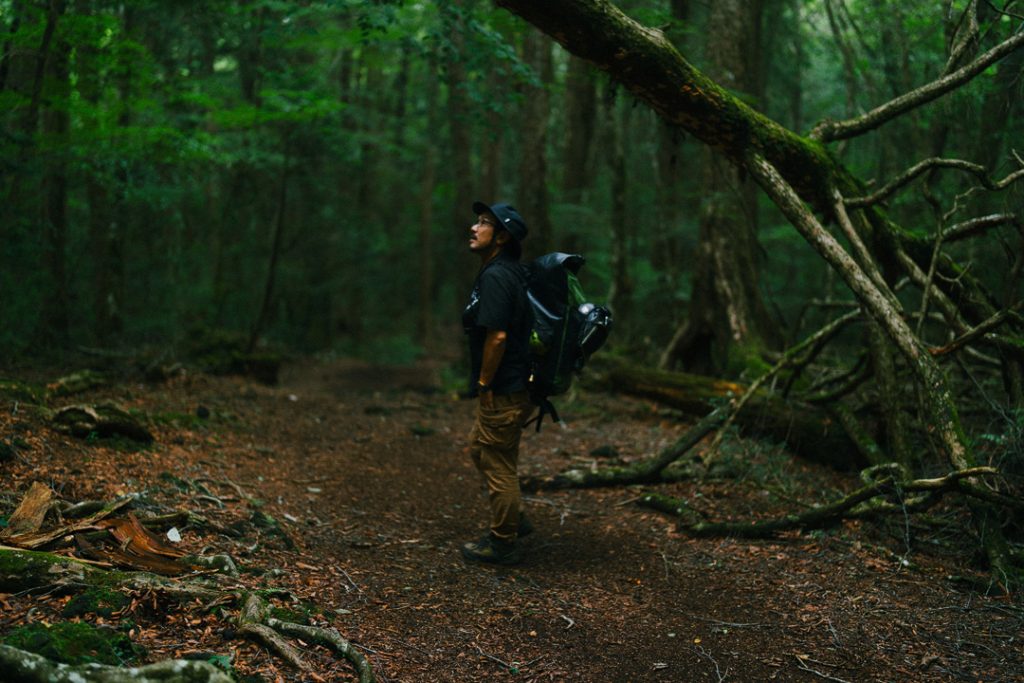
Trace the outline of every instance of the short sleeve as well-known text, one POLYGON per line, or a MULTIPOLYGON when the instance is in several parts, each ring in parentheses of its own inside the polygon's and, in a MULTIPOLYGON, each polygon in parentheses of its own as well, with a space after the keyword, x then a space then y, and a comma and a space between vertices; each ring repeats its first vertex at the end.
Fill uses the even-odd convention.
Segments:
POLYGON ((516 278, 504 268, 494 267, 485 271, 481 276, 479 285, 480 297, 480 305, 477 321, 478 326, 491 330, 507 331, 511 329, 516 308, 516 290, 518 283, 516 278))

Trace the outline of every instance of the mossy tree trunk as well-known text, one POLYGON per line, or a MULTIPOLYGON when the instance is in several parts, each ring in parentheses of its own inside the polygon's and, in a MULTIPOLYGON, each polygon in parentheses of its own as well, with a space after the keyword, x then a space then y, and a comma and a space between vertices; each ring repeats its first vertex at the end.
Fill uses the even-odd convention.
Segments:
MULTIPOLYGON (((637 24, 606 0, 562 0, 537 3, 526 0, 496 0, 497 4, 511 10, 550 35, 571 52, 606 71, 669 122, 679 126, 749 173, 809 244, 834 268, 898 351, 917 381, 921 406, 950 464, 958 470, 974 467, 975 460, 961 423, 949 384, 939 365, 905 321, 894 295, 865 263, 858 264, 824 227, 813 212, 838 221, 844 200, 862 194, 863 184, 835 161, 822 143, 867 133, 962 85, 1002 57, 1024 46, 1024 34, 1013 36, 965 67, 854 119, 841 122, 823 121, 805 138, 752 109, 685 60, 661 31, 637 24)), ((933 252, 924 244, 913 245, 876 205, 866 207, 865 216, 877 233, 872 246, 886 246, 889 259, 903 243, 915 248, 911 256, 928 268, 933 252)), ((977 504, 971 509, 990 563, 999 574, 1012 571, 1007 546, 988 506, 977 504)), ((982 290, 961 279, 982 315, 993 306, 982 290)), ((945 258, 941 266, 956 271, 955 265, 945 258)))

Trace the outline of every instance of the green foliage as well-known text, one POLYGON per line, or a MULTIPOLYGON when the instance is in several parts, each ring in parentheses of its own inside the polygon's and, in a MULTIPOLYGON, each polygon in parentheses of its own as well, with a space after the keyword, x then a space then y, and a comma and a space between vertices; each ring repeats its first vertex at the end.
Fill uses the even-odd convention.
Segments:
MULTIPOLYGON (((546 134, 551 248, 583 252, 589 260, 585 285, 591 298, 601 301, 611 285, 612 125, 623 119, 630 310, 619 316, 612 345, 655 359, 688 313, 703 205, 699 146, 688 139, 679 144, 675 222, 665 225, 656 163, 663 146, 656 116, 602 76, 595 76, 584 189, 565 193, 567 144, 580 123, 572 109, 568 56, 554 46, 552 82, 522 58, 524 37, 535 29, 488 2, 422 3, 359 0, 101 3, 63 3, 48 57, 67 54, 66 76, 51 67, 36 85, 35 62, 47 25, 46 4, 0 2, 5 78, 0 87, 0 224, 5 232, 0 268, 0 345, 10 353, 35 353, 56 345, 189 347, 194 325, 234 334, 233 348, 210 349, 203 362, 218 371, 249 371, 237 354, 246 347, 266 289, 275 229, 283 226, 267 321, 259 336, 273 348, 356 354, 383 362, 405 363, 422 355, 421 307, 433 318, 435 340, 443 322, 454 321, 474 262, 461 237, 469 211, 455 205, 466 179, 456 177, 454 132, 465 127, 473 189, 521 203, 524 110, 542 87, 551 101, 546 134), (54 302, 64 305, 68 337, 60 338, 54 302), (66 215, 60 244, 48 215, 66 215), (420 298, 427 263, 436 277, 420 298), (57 175, 67 183, 64 198, 54 199, 57 175), (39 85, 39 111, 32 122, 33 89, 39 85), (67 131, 53 124, 66 113, 67 131)), ((837 26, 851 51, 852 84, 823 2, 777 3, 765 10, 762 67, 768 84, 763 101, 740 96, 785 125, 804 131, 819 119, 864 111, 943 72, 951 20, 935 2, 884 3, 850 0, 837 26)), ((943 155, 972 159, 987 148, 1006 171, 1010 142, 1024 134, 1019 78, 998 107, 1006 76, 997 65, 959 92, 843 147, 843 164, 877 182, 932 153, 934 139, 944 141, 943 155), (999 131, 978 131, 977 120, 987 111, 1010 112, 999 131)), ((821 261, 765 201, 758 218, 763 293, 793 339, 824 315, 806 304, 819 295, 848 296, 831 283, 821 261)), ((663 29, 696 65, 707 63, 707 6, 692 6, 685 22, 673 18, 665 2, 620 3, 636 20, 663 29)), ((935 234, 937 218, 919 192, 905 192, 891 202, 893 216, 922 239, 935 234)), ((964 212, 979 214, 1020 207, 1019 189, 992 198, 970 197, 964 212)), ((942 172, 929 179, 929 191, 947 204, 964 189, 958 174, 942 172)), ((984 50, 1016 25, 981 6, 984 50)), ((977 264, 1010 258, 997 239, 966 252, 977 264)), ((1006 286, 991 269, 972 269, 997 292, 1006 286)), ((1002 232, 1011 253, 1012 232, 1002 232)))
POLYGON ((49 626, 35 623, 12 630, 4 639, 4 644, 38 654, 54 661, 72 665, 95 663, 109 665, 121 665, 133 662, 143 654, 144 650, 135 644, 125 635, 108 628, 101 628, 85 623, 62 622, 49 626))

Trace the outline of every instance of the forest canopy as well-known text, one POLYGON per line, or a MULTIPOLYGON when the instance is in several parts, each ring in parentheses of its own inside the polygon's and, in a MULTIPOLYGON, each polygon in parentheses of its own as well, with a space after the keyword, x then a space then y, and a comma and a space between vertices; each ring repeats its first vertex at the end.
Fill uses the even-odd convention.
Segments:
MULTIPOLYGON (((722 191, 705 185, 701 145, 679 128, 661 126, 654 112, 521 20, 484 2, 267 2, 0 2, 4 50, 0 74, 3 216, 2 290, 0 342, 15 352, 45 346, 175 344, 199 326, 254 334, 291 348, 415 357, 450 323, 473 264, 462 253, 471 200, 514 198, 531 225, 530 254, 551 250, 580 251, 588 256, 587 288, 595 296, 610 293, 618 307, 617 343, 656 359, 703 295, 700 226, 722 191)), ((806 131, 822 119, 845 119, 932 80, 1011 34, 1020 21, 992 3, 829 2, 749 2, 750 27, 697 3, 632 2, 621 5, 643 24, 657 27, 693 62, 750 106, 793 131, 806 131), (729 55, 706 26, 749 31, 729 55)), ((834 149, 848 169, 879 185, 926 157, 970 159, 998 178, 1015 169, 1011 141, 1021 138, 1019 50, 939 101, 834 149)), ((756 243, 737 253, 736 262, 760 274, 746 298, 758 333, 777 347, 827 318, 810 300, 846 297, 843 289, 762 197, 746 194, 743 220, 756 227, 756 243)), ((913 234, 930 235, 962 186, 960 174, 931 170, 923 183, 890 199, 889 213, 913 234)), ((973 194, 946 223, 1019 208, 1022 191, 1012 187, 1001 193, 973 194)), ((1008 258, 999 238, 964 245, 979 263, 1008 258)), ((973 270, 998 291, 1011 268, 973 270)), ((709 320, 704 341, 719 355, 724 345, 709 320)), ((703 366, 722 367, 726 362, 703 351, 703 366)), ((998 231, 1012 242, 1012 225, 998 231)))

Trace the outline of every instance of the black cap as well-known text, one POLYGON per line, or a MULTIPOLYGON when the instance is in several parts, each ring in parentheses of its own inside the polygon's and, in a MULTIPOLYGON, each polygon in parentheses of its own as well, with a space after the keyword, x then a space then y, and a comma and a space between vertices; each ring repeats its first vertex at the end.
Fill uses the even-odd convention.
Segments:
POLYGON ((473 203, 472 210, 478 215, 485 213, 491 213, 497 218, 501 226, 505 228, 512 236, 515 239, 520 242, 526 238, 528 230, 525 223, 520 215, 514 207, 506 203, 500 203, 492 205, 488 205, 479 201, 473 203))

